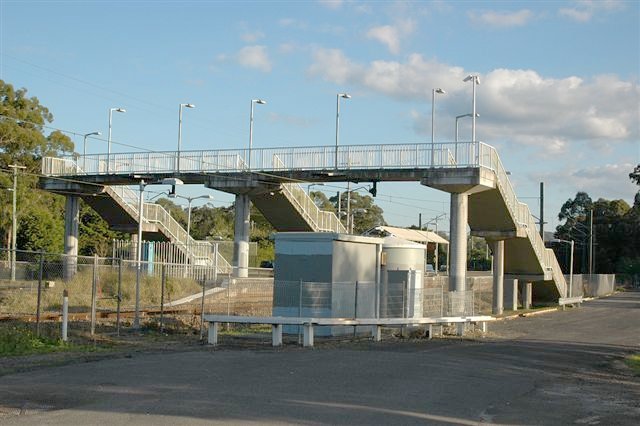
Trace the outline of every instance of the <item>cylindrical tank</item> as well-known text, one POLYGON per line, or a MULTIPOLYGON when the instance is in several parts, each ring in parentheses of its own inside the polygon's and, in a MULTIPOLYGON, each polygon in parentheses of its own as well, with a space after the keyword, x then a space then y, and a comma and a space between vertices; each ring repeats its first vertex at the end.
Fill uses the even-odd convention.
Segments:
POLYGON ((382 266, 383 271, 406 270, 417 270, 424 271, 425 261, 426 246, 421 244, 395 237, 390 236, 384 238, 382 249, 383 256, 385 259, 385 265, 382 266))
POLYGON ((422 316, 422 280, 425 263, 426 246, 396 237, 390 236, 383 239, 382 249, 383 263, 381 270, 380 305, 380 313, 382 317, 393 317, 422 316))

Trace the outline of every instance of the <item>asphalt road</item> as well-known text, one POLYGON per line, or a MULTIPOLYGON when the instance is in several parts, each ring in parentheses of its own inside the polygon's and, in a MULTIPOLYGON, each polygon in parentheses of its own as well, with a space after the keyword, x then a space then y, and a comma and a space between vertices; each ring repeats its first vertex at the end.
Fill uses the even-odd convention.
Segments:
POLYGON ((215 350, 209 348, 176 353, 138 354, 126 358, 48 368, 0 377, 0 424, 34 425, 117 424, 189 425, 204 424, 440 424, 467 425, 480 423, 497 424, 571 424, 640 425, 640 377, 632 375, 621 361, 627 354, 640 352, 640 293, 625 293, 585 303, 581 308, 491 324, 489 337, 478 340, 440 339, 403 342, 328 344, 311 349, 293 347, 248 349, 230 348, 215 350))

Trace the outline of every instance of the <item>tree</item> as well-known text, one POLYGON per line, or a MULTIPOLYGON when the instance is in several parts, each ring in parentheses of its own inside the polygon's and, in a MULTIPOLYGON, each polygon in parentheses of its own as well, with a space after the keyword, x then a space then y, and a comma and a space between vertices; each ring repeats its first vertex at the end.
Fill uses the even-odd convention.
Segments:
POLYGON ((0 174, 0 219, 0 229, 1 241, 10 245, 12 196, 6 189, 12 187, 12 176, 8 169, 9 164, 18 164, 27 168, 19 174, 18 180, 17 203, 18 222, 21 227, 17 240, 17 247, 21 249, 42 249, 62 251, 62 239, 58 231, 63 228, 63 216, 62 197, 36 190, 37 180, 35 175, 39 173, 42 156, 58 155, 62 152, 69 152, 73 150, 73 144, 70 139, 59 131, 54 131, 45 136, 44 126, 53 121, 53 116, 46 107, 42 106, 36 97, 28 97, 26 88, 15 90, 12 85, 0 80, 0 168, 4 173, 0 174))
POLYGON ((56 130, 47 135, 43 133, 45 124, 53 122, 53 116, 46 107, 42 106, 36 97, 29 98, 25 88, 15 90, 12 85, 0 80, 0 167, 5 168, 10 164, 16 163, 27 167, 28 171, 34 173, 39 172, 41 157, 57 155, 61 152, 69 152, 73 151, 74 146, 69 137, 56 130))
POLYGON ((99 256, 110 256, 109 252, 113 239, 123 239, 127 238, 126 234, 119 232, 110 230, 107 222, 93 209, 83 202, 81 204, 79 218, 79 255, 90 256, 96 254, 99 256))
MULTIPOLYGON (((382 225, 386 225, 383 215, 383 209, 376 205, 372 197, 368 195, 363 195, 351 190, 351 196, 350 207, 353 215, 354 227, 354 233, 359 234, 364 232, 376 226, 382 225)), ((340 196, 341 211, 346 213, 347 209, 347 202, 348 194, 344 191, 340 196)), ((337 195, 328 199, 334 205, 337 211, 338 201, 337 195)), ((341 218, 346 227, 346 215, 341 218)))
POLYGON ((640 164, 638 164, 634 169, 632 173, 629 174, 629 178, 639 186, 640 186, 640 164))

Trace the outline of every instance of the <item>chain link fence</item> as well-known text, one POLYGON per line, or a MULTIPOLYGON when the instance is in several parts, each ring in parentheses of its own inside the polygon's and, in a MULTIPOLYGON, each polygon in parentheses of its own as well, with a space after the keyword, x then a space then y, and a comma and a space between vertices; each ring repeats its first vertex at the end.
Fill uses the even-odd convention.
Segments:
POLYGON ((65 294, 68 302, 69 329, 90 335, 118 334, 123 330, 132 330, 137 317, 142 328, 152 328, 167 333, 183 332, 203 335, 202 313, 247 316, 288 316, 354 318, 406 318, 472 315, 479 313, 479 304, 475 291, 449 292, 445 280, 430 283, 430 287, 415 288, 405 282, 383 285, 372 282, 329 282, 275 281, 271 276, 272 270, 250 269, 250 278, 238 279, 204 266, 154 262, 150 263, 112 257, 78 256, 0 249, 0 320, 16 320, 34 323, 38 334, 43 323, 59 332, 65 294), (185 273, 185 266, 192 269, 185 273))

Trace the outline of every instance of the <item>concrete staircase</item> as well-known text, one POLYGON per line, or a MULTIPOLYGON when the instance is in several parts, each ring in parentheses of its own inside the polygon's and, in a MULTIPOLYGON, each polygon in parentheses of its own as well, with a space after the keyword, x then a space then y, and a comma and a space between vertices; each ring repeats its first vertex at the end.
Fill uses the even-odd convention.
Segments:
MULTIPOLYGON (((192 238, 180 224, 160 205, 149 203, 143 203, 143 232, 152 237, 167 239, 176 245, 185 254, 192 265, 207 266, 215 266, 216 262, 211 244, 205 241, 198 241, 192 238)), ((125 186, 105 186, 103 193, 109 197, 82 197, 86 202, 93 208, 115 229, 133 233, 137 231, 138 217, 138 200, 139 194, 125 186)), ((219 273, 228 273, 233 269, 219 252, 217 258, 217 268, 219 273)))
POLYGON ((300 185, 293 183, 285 183, 278 186, 275 190, 264 193, 250 194, 250 200, 272 225, 275 229, 281 232, 331 232, 346 233, 346 229, 334 213, 320 210, 311 198, 307 194, 300 185))
POLYGON ((545 247, 544 243, 537 230, 535 219, 532 215, 527 204, 518 201, 508 176, 495 149, 491 149, 484 153, 483 164, 491 167, 495 173, 495 188, 473 194, 469 197, 469 223, 472 233, 489 237, 493 234, 497 237, 511 236, 505 239, 505 275, 538 283, 534 287, 534 291, 539 294, 547 293, 551 298, 566 297, 567 291, 567 283, 553 251, 545 247))
MULTIPOLYGON (((347 233, 346 228, 334 213, 320 210, 313 200, 298 183, 282 183, 272 190, 249 194, 251 201, 254 205, 265 217, 278 232, 328 232, 347 233)), ((273 169, 285 169, 285 165, 276 154, 272 156, 273 169)))

